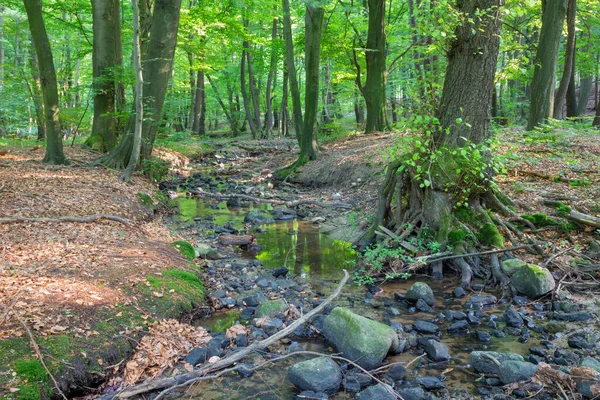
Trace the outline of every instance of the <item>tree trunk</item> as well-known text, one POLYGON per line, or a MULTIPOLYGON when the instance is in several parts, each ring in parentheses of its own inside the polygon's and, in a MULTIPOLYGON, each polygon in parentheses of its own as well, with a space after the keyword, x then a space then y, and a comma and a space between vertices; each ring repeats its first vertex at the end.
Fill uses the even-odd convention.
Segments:
POLYGON ((593 126, 600 129, 600 100, 596 105, 596 110, 595 117, 593 121, 592 126, 593 126))
POLYGON ((120 178, 127 182, 131 182, 131 177, 139 161, 141 149, 143 121, 143 113, 144 109, 143 100, 143 78, 141 60, 141 54, 139 16, 138 0, 132 0, 133 20, 133 54, 134 68, 136 79, 136 84, 135 107, 136 107, 133 145, 133 149, 127 166, 120 178))
POLYGON ((581 116, 586 114, 591 91, 593 87, 593 76, 591 75, 582 78, 581 81, 580 90, 577 102, 577 107, 576 116, 581 116))
POLYGON ((33 83, 31 93, 32 100, 34 104, 36 114, 37 136, 38 141, 44 140, 46 136, 46 122, 44 108, 43 98, 41 90, 41 84, 39 72, 39 67, 34 45, 33 42, 28 40, 27 42, 30 42, 29 50, 31 54, 29 58, 30 69, 33 80, 33 83))
POLYGON ((578 108, 576 88, 575 71, 575 56, 573 53, 573 66, 571 71, 571 75, 567 89, 566 96, 566 118, 572 118, 577 117, 578 108))
POLYGON ((387 127, 386 106, 386 45, 385 22, 385 0, 368 0, 369 15, 368 22, 368 29, 366 51, 366 62, 367 76, 363 91, 366 103, 367 113, 365 132, 370 133, 376 131, 385 131, 387 127))
MULTIPOLYGON (((142 161, 148 159, 151 155, 157 130, 161 122, 162 112, 168 83, 171 76, 177 37, 181 0, 162 0, 155 3, 150 25, 150 36, 144 52, 145 15, 145 0, 139 4, 140 12, 140 39, 142 50, 142 70, 145 71, 143 93, 144 110, 146 115, 143 122, 141 157, 142 161)), ((135 126, 135 115, 131 115, 126 123, 125 132, 118 144, 102 162, 107 166, 117 169, 123 169, 130 158, 133 147, 133 134, 135 126)))
MULTIPOLYGON (((233 112, 231 111, 232 107, 231 105, 232 101, 230 99, 230 108, 228 109, 221 97, 216 86, 212 80, 210 75, 206 74, 206 78, 207 78, 215 94, 215 96, 225 115, 231 126, 232 134, 234 137, 238 135, 238 130, 237 119, 233 117, 233 112)), ((215 124, 215 130, 216 128, 216 122, 215 124)))
MULTIPOLYGON (((121 15, 116 15, 114 26, 115 30, 114 40, 115 50, 115 64, 117 76, 115 80, 115 109, 118 115, 120 115, 124 112, 126 104, 125 89, 123 78, 124 73, 123 68, 123 53, 122 38, 121 15)), ((116 119, 116 134, 119 135, 123 128, 122 118, 118 117, 116 119)), ((114 7, 116 10, 120 10, 120 0, 113 0, 115 4, 114 7)))
POLYGON ((258 134, 257 128, 255 124, 255 121, 252 115, 250 104, 250 100, 248 96, 246 85, 246 76, 245 67, 247 58, 246 55, 246 50, 248 47, 248 42, 245 40, 243 45, 244 49, 241 54, 240 71, 240 79, 242 98, 243 98, 244 110, 246 115, 246 119, 250 128, 251 134, 253 138, 257 138, 258 134))
POLYGON ((68 163, 63 152, 62 136, 59 112, 57 82, 52 53, 45 27, 42 15, 42 5, 41 0, 24 0, 32 38, 39 64, 40 78, 44 103, 46 126, 46 152, 43 162, 51 164, 64 164, 68 163))
POLYGON ((270 66, 267 81, 265 98, 266 102, 266 111, 265 130, 267 137, 271 138, 274 124, 274 115, 271 94, 277 61, 276 54, 276 49, 275 42, 277 38, 277 32, 278 18, 274 18, 272 24, 271 45, 271 49, 270 66))
POLYGON ((563 109, 568 88, 568 86, 574 74, 573 75, 575 60, 576 29, 577 0, 568 0, 567 15, 567 26, 568 30, 567 41, 565 47, 565 59, 563 73, 559 86, 555 96, 553 113, 554 118, 561 119, 563 118, 563 109))
POLYGON ((280 108, 279 127, 281 136, 284 137, 289 134, 289 124, 288 120, 289 116, 288 111, 288 95, 289 91, 288 89, 289 79, 289 75, 286 68, 284 68, 283 82, 282 89, 282 96, 280 108))
POLYGON ((197 73, 194 69, 194 61, 195 55, 188 51, 187 53, 189 66, 189 70, 188 72, 189 76, 189 80, 190 92, 189 91, 190 99, 190 112, 189 112, 187 128, 192 131, 194 131, 194 125, 197 119, 196 114, 196 94, 197 90, 196 83, 196 75, 197 73))
POLYGON ((319 94, 319 73, 321 42, 322 28, 324 16, 324 9, 320 7, 314 7, 307 4, 305 19, 305 69, 306 73, 305 84, 305 111, 303 132, 301 140, 299 141, 300 149, 300 154, 298 160, 298 165, 302 165, 308 161, 313 160, 317 158, 317 137, 316 126, 318 110, 319 94))
POLYGON ((116 55, 116 29, 115 25, 120 16, 119 8, 113 8, 120 3, 111 0, 92 0, 93 32, 93 69, 94 91, 94 114, 91 138, 93 142, 100 141, 102 151, 109 151, 115 146, 117 141, 115 111, 115 97, 116 87, 115 83, 116 55))
POLYGON ((198 71, 196 82, 197 86, 196 93, 194 119, 194 125, 195 127, 194 132, 197 132, 200 136, 204 136, 206 133, 206 102, 205 79, 205 75, 204 71, 198 71))
POLYGON ((552 117, 553 107, 553 100, 555 84, 555 74, 559 47, 562 34, 562 29, 567 9, 568 0, 545 0, 542 19, 542 27, 538 46, 535 59, 535 66, 531 89, 531 102, 527 130, 532 130, 539 124, 552 117))
POLYGON ((5 56, 4 47, 4 7, 0 5, 0 92, 4 91, 3 90, 4 80, 4 74, 5 76, 4 69, 5 56))
POLYGON ((248 82, 249 86, 250 94, 253 110, 254 124, 256 128, 256 136, 253 138, 260 138, 262 126, 261 121, 260 107, 259 102, 259 91, 253 70, 252 63, 252 58, 248 47, 246 50, 247 63, 248 71, 248 82))
POLYGON ((297 138, 300 144, 303 130, 303 122, 302 107, 295 65, 293 43, 289 0, 282 0, 283 12, 283 26, 285 46, 285 61, 288 74, 290 92, 292 99, 292 109, 294 126, 297 138))

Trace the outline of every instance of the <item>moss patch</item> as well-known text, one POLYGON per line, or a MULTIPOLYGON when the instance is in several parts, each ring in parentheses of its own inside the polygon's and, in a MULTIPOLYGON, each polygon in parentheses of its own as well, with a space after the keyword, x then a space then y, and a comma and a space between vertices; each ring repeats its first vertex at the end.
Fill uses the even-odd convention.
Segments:
POLYGON ((482 227, 478 235, 477 236, 479 240, 480 240, 482 244, 499 248, 504 248, 504 237, 500 233, 497 228, 495 224, 491 223, 485 223, 482 227))
POLYGON ((162 272, 162 276, 157 275, 147 276, 146 280, 149 286, 140 286, 140 289, 144 295, 144 301, 153 312, 162 314, 167 317, 172 317, 184 312, 188 312, 192 311, 194 305, 202 303, 204 299, 204 286, 202 282, 195 273, 176 269, 168 269, 162 272))
POLYGON ((172 245, 179 250, 180 253, 190 261, 192 261, 195 259, 196 255, 195 251, 193 247, 189 242, 185 241, 177 241, 172 244, 172 245))

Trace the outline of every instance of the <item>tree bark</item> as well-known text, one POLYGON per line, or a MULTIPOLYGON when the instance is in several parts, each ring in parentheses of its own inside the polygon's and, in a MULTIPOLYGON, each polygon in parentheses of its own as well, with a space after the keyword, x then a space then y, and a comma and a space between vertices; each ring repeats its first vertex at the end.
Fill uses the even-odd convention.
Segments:
POLYGON ((120 4, 112 0, 92 0, 93 32, 93 48, 94 112, 91 141, 100 141, 102 151, 109 151, 115 146, 117 141, 115 111, 116 80, 115 75, 117 65, 116 56, 116 29, 115 25, 120 16, 119 9, 114 7, 120 4))
POLYGON ((232 106, 228 109, 224 102, 219 94, 218 89, 212 80, 210 75, 206 74, 206 78, 207 78, 214 92, 218 102, 222 109, 227 119, 230 124, 232 130, 232 134, 235 138, 239 133, 238 131, 239 129, 237 123, 237 119, 233 115, 231 108, 232 106))
POLYGON ((46 126, 46 152, 43 161, 49 164, 68 164, 67 160, 63 152, 62 135, 59 114, 58 95, 56 73, 51 49, 42 15, 42 5, 41 0, 24 0, 32 38, 39 64, 41 86, 44 103, 46 126))
POLYGON ((555 74, 559 47, 562 34, 562 29, 567 9, 568 0, 545 0, 542 21, 542 27, 538 47, 536 52, 534 73, 531 88, 531 99, 530 110, 527 127, 527 130, 532 130, 539 124, 552 117, 555 82, 555 74))
POLYGON ((256 136, 253 138, 260 138, 262 129, 260 108, 259 101, 259 91, 253 70, 252 62, 252 58, 248 42, 246 42, 248 46, 246 50, 247 63, 248 73, 248 82, 249 86, 250 94, 253 110, 254 124, 256 128, 256 136))
MULTIPOLYGON (((166 91, 171 74, 177 38, 181 0, 161 0, 155 2, 150 25, 150 34, 147 46, 144 46, 145 24, 145 1, 139 2, 140 14, 140 39, 142 50, 142 68, 145 73, 144 77, 143 98, 145 114, 142 133, 141 161, 150 158, 157 130, 160 124, 161 120, 166 91)), ((123 169, 130 158, 133 147, 133 134, 135 126, 135 114, 129 117, 124 134, 117 145, 106 158, 102 160, 105 165, 117 169, 123 169)))
POLYGON ((291 26, 291 20, 289 0, 282 0, 283 12, 283 26, 285 46, 285 61, 288 74, 290 92, 292 99, 292 109, 294 126, 297 138, 300 143, 303 130, 303 121, 302 108, 295 64, 292 33, 291 26))
POLYGON ((591 75, 582 78, 581 81, 580 90, 577 102, 577 107, 576 116, 580 116, 586 114, 591 91, 593 87, 593 76, 591 75))
POLYGON ((274 125, 274 116, 272 100, 272 95, 271 95, 277 60, 276 55, 276 49, 275 42, 277 38, 277 32, 278 18, 274 18, 272 23, 271 46, 271 52, 269 72, 267 80, 265 99, 266 101, 266 111, 265 132, 268 138, 272 137, 272 132, 274 125))
POLYGON ((244 49, 241 54, 240 69, 240 80, 242 97, 247 121, 253 138, 257 138, 258 134, 258 127, 256 127, 254 118, 253 118, 250 104, 250 100, 248 96, 248 92, 246 86, 246 67, 245 67, 247 59, 246 54, 246 50, 248 47, 248 42, 245 40, 243 45, 244 49))
POLYGON ((31 92, 32 100, 34 104, 36 114, 37 134, 37 140, 40 141, 46 137, 46 122, 44 108, 43 98, 41 90, 41 85, 38 62, 33 41, 31 41, 29 49, 30 53, 29 61, 31 73, 33 79, 33 83, 31 92))
MULTIPOLYGON (((120 115, 125 109, 126 104, 125 89, 122 76, 123 76, 123 54, 122 37, 121 16, 119 12, 115 19, 114 27, 115 29, 114 41, 115 49, 115 66, 117 75, 115 79, 115 111, 120 115)), ((123 128, 122 118, 116 117, 116 134, 119 135, 123 128)), ((113 0, 115 4, 114 7, 116 10, 120 10, 120 0, 113 0)))
POLYGON ((596 110, 595 117, 592 123, 592 126, 600 129, 600 100, 596 105, 596 110))
POLYGON ((305 69, 306 73, 305 86, 305 111, 303 132, 301 140, 299 141, 300 149, 300 153, 297 164, 301 165, 309 161, 317 158, 317 137, 316 126, 318 110, 319 92, 319 72, 322 28, 324 13, 324 9, 320 7, 314 7, 307 4, 305 19, 305 69))
POLYGON ((576 24, 577 2, 576 0, 568 0, 567 15, 567 26, 568 30, 567 41, 565 47, 565 59, 563 73, 559 86, 555 96, 553 114, 556 119, 563 119, 563 109, 569 84, 572 78, 574 78, 575 51, 576 37, 576 24))
POLYGON ((385 22, 385 0, 368 0, 368 5, 369 13, 368 24, 367 43, 365 51, 367 76, 363 91, 366 103, 367 113, 365 132, 370 133, 376 131, 385 131, 387 127, 386 106, 386 45, 385 22))
POLYGON ((575 81, 575 57, 573 54, 573 67, 571 71, 571 75, 567 89, 566 96, 566 117, 569 118, 578 117, 578 105, 577 101, 578 101, 577 97, 575 81))
POLYGON ((193 131, 198 133, 200 136, 204 136, 206 133, 206 102, 205 79, 205 75, 204 71, 199 70, 197 75, 196 84, 196 90, 194 108, 194 124, 193 131))
POLYGON ((5 70, 4 69, 5 56, 4 47, 4 7, 0 5, 0 92, 4 91, 3 90, 5 70))
POLYGON ((140 29, 138 0, 132 0, 133 22, 133 57, 136 80, 136 85, 135 106, 136 108, 133 147, 131 155, 127 166, 120 177, 123 181, 130 182, 132 174, 136 168, 139 161, 141 149, 143 121, 144 106, 143 101, 143 77, 141 61, 140 29))

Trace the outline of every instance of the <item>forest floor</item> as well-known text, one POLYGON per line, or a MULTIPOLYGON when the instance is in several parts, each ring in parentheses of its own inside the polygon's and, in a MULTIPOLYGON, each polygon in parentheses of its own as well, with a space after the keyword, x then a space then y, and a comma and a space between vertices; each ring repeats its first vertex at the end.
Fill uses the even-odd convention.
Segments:
POLYGON ((41 350, 46 364, 62 386, 62 390, 72 394, 86 386, 92 386, 126 358, 150 322, 192 312, 192 305, 202 306, 204 299, 202 282, 196 277, 198 267, 183 256, 171 243, 181 238, 173 234, 153 216, 152 207, 143 206, 139 193, 158 199, 156 187, 148 181, 137 177, 134 185, 120 182, 117 172, 85 165, 97 155, 79 148, 65 148, 71 166, 54 167, 42 164, 43 149, 31 150, 14 149, 0 158, 0 219, 17 217, 36 218, 84 217, 100 214, 119 216, 130 225, 102 218, 92 222, 34 221, 0 223, 0 398, 34 399, 41 396, 36 377, 43 377, 42 393, 55 390, 35 355, 31 340, 35 341, 41 350))
MULTIPOLYGON (((41 164, 43 150, 14 149, 0 156, 0 218, 23 217, 81 217, 99 214, 114 214, 128 221, 129 226, 104 218, 93 222, 24 222, 0 223, 0 306, 0 397, 33 399, 40 389, 31 383, 46 375, 36 356, 28 330, 39 347, 47 365, 63 385, 92 386, 121 366, 152 322, 191 313, 193 305, 202 307, 204 299, 202 283, 195 279, 201 268, 201 261, 190 262, 171 245, 182 238, 154 216, 154 210, 165 198, 151 182, 136 176, 134 185, 119 182, 117 172, 85 165, 98 155, 79 148, 67 148, 67 156, 74 164, 66 167, 52 167, 41 164), (149 205, 140 194, 150 196, 154 201, 149 205)), ((499 187, 514 201, 517 214, 543 215, 550 219, 541 229, 530 234, 549 243, 542 257, 519 251, 517 255, 527 262, 549 262, 549 269, 558 271, 565 284, 588 295, 600 291, 600 286, 589 285, 594 272, 584 276, 571 268, 577 264, 596 265, 598 256, 587 251, 589 239, 600 240, 600 229, 588 226, 564 230, 558 222, 556 207, 544 205, 544 200, 559 201, 582 213, 598 216, 600 212, 600 134, 561 125, 561 129, 526 133, 518 129, 502 130, 498 152, 505 160, 508 173, 499 179, 499 187)), ((377 190, 390 150, 395 144, 393 135, 354 135, 323 147, 318 160, 307 165, 277 188, 269 184, 276 169, 293 161, 297 147, 292 138, 263 141, 228 140, 215 142, 198 157, 192 157, 197 169, 214 176, 246 175, 248 181, 275 196, 346 202, 355 207, 350 211, 311 209, 311 216, 319 215, 336 226, 345 225, 350 229, 366 227, 377 200, 377 190)), ((185 159, 165 150, 165 155, 176 165, 175 172, 185 173, 185 159)), ((43 391, 52 390, 52 383, 45 377, 43 391)))

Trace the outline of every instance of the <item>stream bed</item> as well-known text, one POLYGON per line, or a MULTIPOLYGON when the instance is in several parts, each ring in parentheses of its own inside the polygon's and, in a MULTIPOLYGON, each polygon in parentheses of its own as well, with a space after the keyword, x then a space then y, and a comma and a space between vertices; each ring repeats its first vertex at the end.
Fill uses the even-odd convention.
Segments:
MULTIPOLYGON (((460 278, 449 272, 443 280, 434 280, 424 276, 414 276, 407 280, 397 280, 380 284, 376 290, 349 283, 332 305, 347 307, 355 313, 380 322, 401 327, 407 339, 404 351, 396 355, 389 355, 384 362, 408 365, 405 378, 395 383, 384 374, 379 377, 397 388, 419 386, 415 383, 418 377, 437 377, 445 387, 425 391, 426 398, 490 398, 504 391, 470 369, 468 355, 477 350, 517 353, 530 362, 556 361, 564 365, 576 365, 584 354, 555 352, 558 343, 572 327, 568 321, 549 321, 550 312, 573 313, 582 308, 572 302, 535 302, 522 298, 502 298, 490 307, 467 307, 466 302, 473 297, 499 295, 493 289, 488 292, 482 282, 474 281, 473 290, 458 298, 453 291, 460 285, 460 278), (448 348, 452 358, 443 364, 428 361, 418 340, 425 335, 415 330, 414 321, 429 321, 440 328, 438 337, 448 348), (431 312, 421 312, 402 298, 416 281, 427 283, 434 292, 435 304, 431 312), (503 316, 510 303, 523 316, 524 326, 517 328, 506 326, 503 316), (454 333, 448 332, 448 327, 462 319, 468 320, 468 328, 454 333)), ((256 209, 265 216, 284 217, 268 224, 256 225, 245 224, 245 217, 253 207, 231 208, 225 203, 181 196, 177 199, 180 212, 174 219, 180 231, 188 236, 208 241, 219 253, 218 259, 210 261, 205 273, 208 294, 215 307, 215 313, 194 323, 205 328, 212 334, 222 338, 226 330, 237 323, 247 327, 249 340, 262 340, 261 330, 254 326, 245 302, 249 295, 263 295, 267 298, 281 298, 303 311, 308 311, 328 296, 342 277, 344 268, 350 268, 358 256, 349 243, 332 239, 322 232, 317 225, 298 215, 282 213, 270 206, 262 205, 256 209), (216 242, 219 234, 254 234, 257 246, 250 249, 217 248, 216 242), (283 266, 290 271, 283 277, 269 278, 270 274, 283 266)), ((287 369, 290 365, 313 356, 299 355, 269 365, 246 376, 233 373, 213 381, 200 382, 185 393, 185 398, 204 399, 291 399, 300 393, 287 379, 287 369)), ((255 365, 272 357, 300 349, 327 354, 335 353, 319 332, 324 318, 319 316, 303 330, 298 331, 271 347, 263 354, 257 354, 251 362, 255 365)), ((345 392, 343 388, 332 399, 352 399, 355 394, 345 392)), ((241 345, 232 342, 233 351, 241 345)), ((523 390, 517 394, 532 392, 523 390)))

